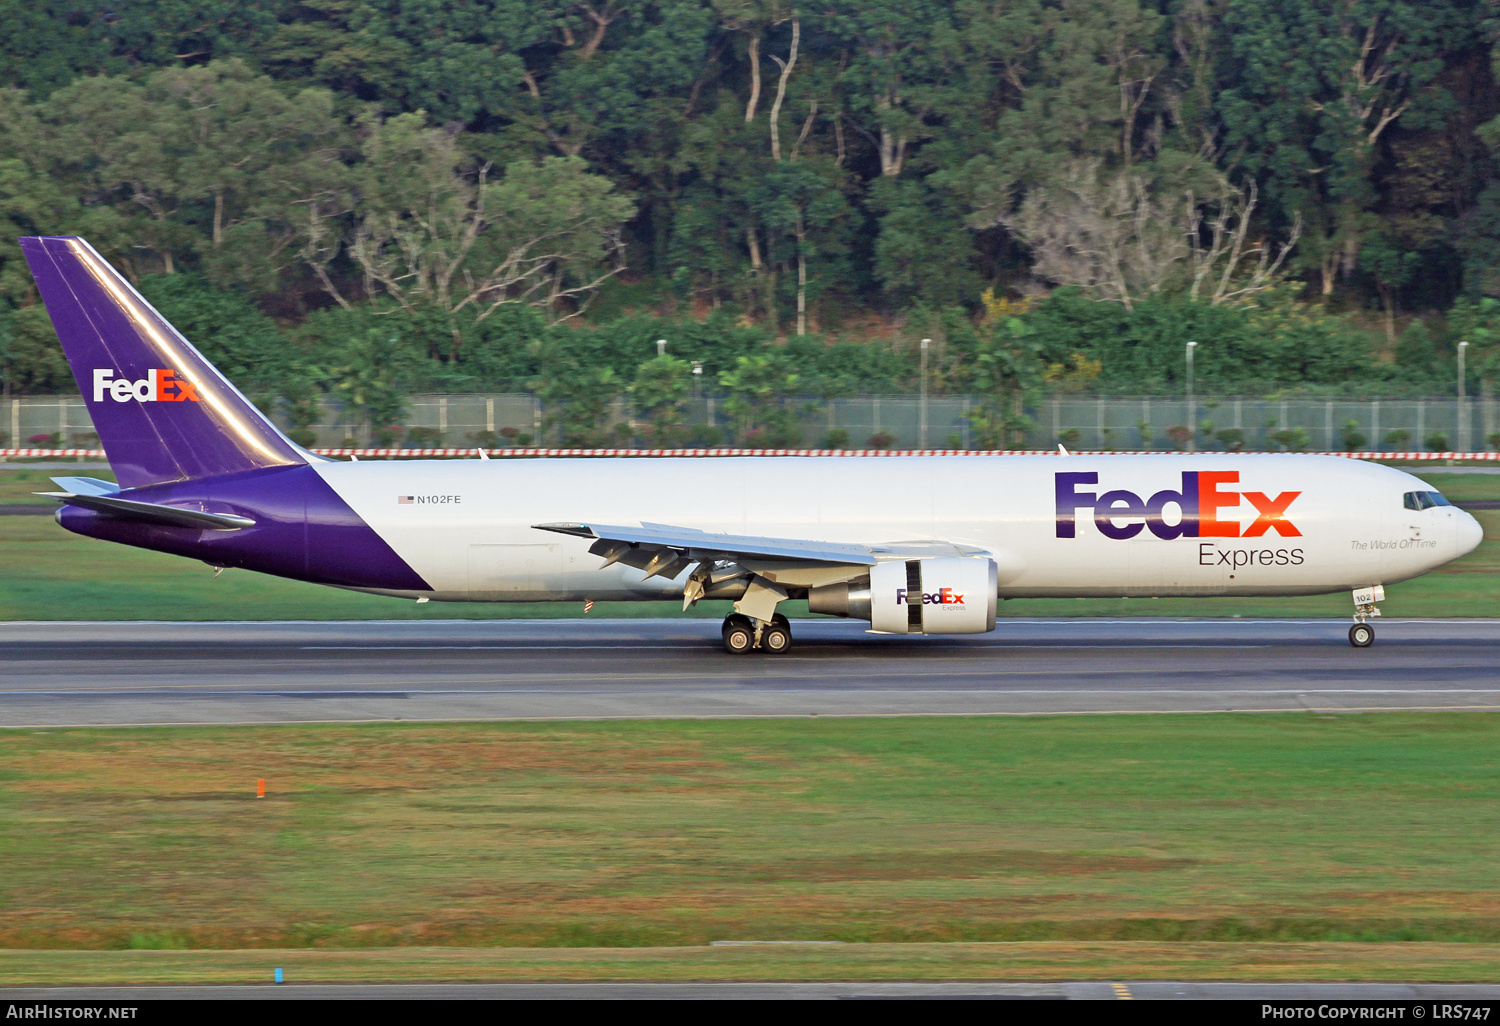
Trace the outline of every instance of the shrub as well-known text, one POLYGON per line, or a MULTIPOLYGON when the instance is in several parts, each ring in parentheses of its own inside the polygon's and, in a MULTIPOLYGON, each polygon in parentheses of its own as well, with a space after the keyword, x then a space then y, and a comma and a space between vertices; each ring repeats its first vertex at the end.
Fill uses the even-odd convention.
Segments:
MULTIPOLYGON (((1485 440, 1488 446, 1493 449, 1500 450, 1500 432, 1494 432, 1486 436, 1485 440)), ((3 444, 3 436, 0 436, 0 444, 3 444)))
POLYGON ((1305 452, 1310 443, 1310 438, 1306 431, 1300 427, 1296 428, 1285 429, 1271 433, 1269 437, 1274 443, 1284 451, 1295 452, 1305 452))
POLYGON ((1174 448, 1180 451, 1187 449, 1195 434, 1191 427, 1184 425, 1174 425, 1165 429, 1165 435, 1174 448))
POLYGON ((99 438, 96 432, 82 432, 71 435, 71 445, 75 447, 88 448, 93 448, 99 446, 99 438))
POLYGON ((958 434, 951 434, 946 438, 947 447, 952 450, 960 450, 963 446, 962 436, 958 434))
POLYGON ((1237 428, 1227 428, 1216 431, 1215 436, 1226 451, 1233 452, 1243 451, 1245 444, 1244 430, 1237 428))
POLYGON ((372 433, 372 440, 375 447, 386 448, 393 446, 403 436, 404 428, 398 425, 393 425, 376 429, 372 433))
POLYGON ((1411 432, 1404 429, 1397 429, 1387 432, 1384 439, 1385 444, 1396 450, 1401 450, 1406 449, 1411 437, 1411 432))
POLYGON ((1068 428, 1059 432, 1058 437, 1060 443, 1070 450, 1074 450, 1078 448, 1083 433, 1078 428, 1068 428))
POLYGON ((443 434, 439 429, 430 427, 412 427, 407 432, 407 442, 416 448, 434 448, 442 446, 444 439, 443 434))
POLYGON ((317 442, 315 431, 305 428, 294 428, 286 432, 288 438, 298 445, 304 448, 312 448, 317 442))
POLYGON ((523 447, 531 445, 534 439, 532 434, 527 432, 519 432, 515 438, 516 444, 523 447))
POLYGON ((506 444, 511 445, 516 445, 523 432, 518 428, 513 426, 507 426, 500 429, 498 433, 501 438, 505 440, 506 444))
POLYGON ((60 446, 61 442, 60 434, 56 433, 49 434, 39 434, 31 436, 27 439, 28 446, 35 447, 54 448, 60 446))
POLYGON ((1142 418, 1137 421, 1136 428, 1138 434, 1140 450, 1149 450, 1153 448, 1153 438, 1151 426, 1146 419, 1142 418))
POLYGON ((873 449, 882 450, 889 449, 895 441, 894 436, 884 431, 879 431, 872 435, 867 441, 867 446, 873 449))
POLYGON ((674 449, 684 446, 690 430, 684 425, 672 424, 646 424, 639 427, 642 442, 646 447, 660 449, 674 449))
POLYGON ((1449 441, 1447 436, 1439 431, 1430 435, 1424 440, 1424 444, 1428 450, 1437 452, 1450 451, 1449 441))
POLYGON ((1289 286, 1261 296, 1251 304, 1214 306, 1177 296, 1159 295, 1141 299, 1128 311, 1119 302, 1094 300, 1076 288, 1059 288, 1018 316, 1030 330, 1028 341, 1038 346, 1045 363, 1064 363, 1078 356, 1105 368, 1101 378, 1109 384, 1150 390, 1181 381, 1185 342, 1202 341, 1195 358, 1198 383, 1206 392, 1254 381, 1267 385, 1333 384, 1362 376, 1372 357, 1372 338, 1354 319, 1335 315, 1297 301, 1298 286, 1289 286))
POLYGON ((722 446, 724 442, 724 434, 721 428, 714 425, 699 425, 694 428, 689 444, 696 448, 713 448, 722 446))
POLYGON ((850 439, 848 431, 840 428, 836 428, 829 431, 825 436, 822 443, 823 449, 843 449, 848 447, 850 439))
POLYGON ((473 444, 482 448, 493 448, 499 446, 499 436, 497 432, 486 430, 482 430, 468 433, 466 437, 473 444))
POLYGON ((767 431, 766 442, 770 445, 777 448, 798 448, 802 446, 802 438, 800 430, 794 422, 786 420, 780 423, 772 424, 767 431))
POLYGON ((1345 451, 1355 451, 1363 448, 1367 442, 1367 437, 1358 430, 1359 425, 1356 420, 1351 419, 1345 422, 1341 432, 1341 440, 1345 451))

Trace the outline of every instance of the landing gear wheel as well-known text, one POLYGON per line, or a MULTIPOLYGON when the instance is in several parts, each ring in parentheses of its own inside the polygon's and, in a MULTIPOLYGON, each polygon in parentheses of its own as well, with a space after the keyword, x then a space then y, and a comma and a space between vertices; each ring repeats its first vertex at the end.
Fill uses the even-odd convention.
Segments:
POLYGON ((785 654, 790 648, 792 644, 792 637, 789 626, 784 617, 778 615, 769 626, 763 630, 761 640, 761 650, 769 654, 776 655, 785 654))
POLYGON ((1369 647, 1374 639, 1373 627, 1365 623, 1356 623, 1350 628, 1348 637, 1351 645, 1357 648, 1369 647))
POLYGON ((725 619, 722 629, 722 636, 724 648, 728 653, 738 655, 748 653, 754 646, 754 630, 749 618, 739 615, 731 615, 725 619))

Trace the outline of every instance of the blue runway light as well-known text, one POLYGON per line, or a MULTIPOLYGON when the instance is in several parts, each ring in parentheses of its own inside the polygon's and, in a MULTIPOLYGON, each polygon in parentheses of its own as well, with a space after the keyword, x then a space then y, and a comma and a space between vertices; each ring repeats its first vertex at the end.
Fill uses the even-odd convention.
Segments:
POLYGON ((283 983, 283 970, 277 967, 274 971, 274 982, 278 984, 283 983))

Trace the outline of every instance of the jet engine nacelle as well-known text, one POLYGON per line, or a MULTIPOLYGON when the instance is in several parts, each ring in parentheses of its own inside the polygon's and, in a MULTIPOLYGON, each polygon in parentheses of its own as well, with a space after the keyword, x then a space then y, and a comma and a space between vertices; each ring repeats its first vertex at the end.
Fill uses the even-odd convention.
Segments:
POLYGON ((872 627, 877 632, 899 634, 963 634, 988 632, 995 628, 998 593, 998 570, 995 561, 984 557, 947 557, 880 562, 870 570, 869 610, 872 627))

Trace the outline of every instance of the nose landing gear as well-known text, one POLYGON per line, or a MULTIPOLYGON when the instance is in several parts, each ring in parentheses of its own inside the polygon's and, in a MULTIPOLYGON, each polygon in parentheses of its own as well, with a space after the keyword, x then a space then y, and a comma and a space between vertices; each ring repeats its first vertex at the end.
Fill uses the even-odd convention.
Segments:
POLYGON ((1352 596, 1356 609, 1354 614, 1355 624, 1350 628, 1348 636, 1351 645, 1357 648, 1365 648, 1370 646, 1374 639, 1373 626, 1366 622, 1369 618, 1380 617, 1380 612, 1376 604, 1384 599, 1384 590, 1382 585, 1375 585, 1371 587, 1353 590, 1352 596))
POLYGON ((726 652, 737 655, 744 654, 753 650, 775 655, 785 654, 792 646, 792 637, 789 622, 782 614, 776 613, 769 622, 755 620, 742 614, 732 614, 725 619, 722 628, 722 639, 726 652))

